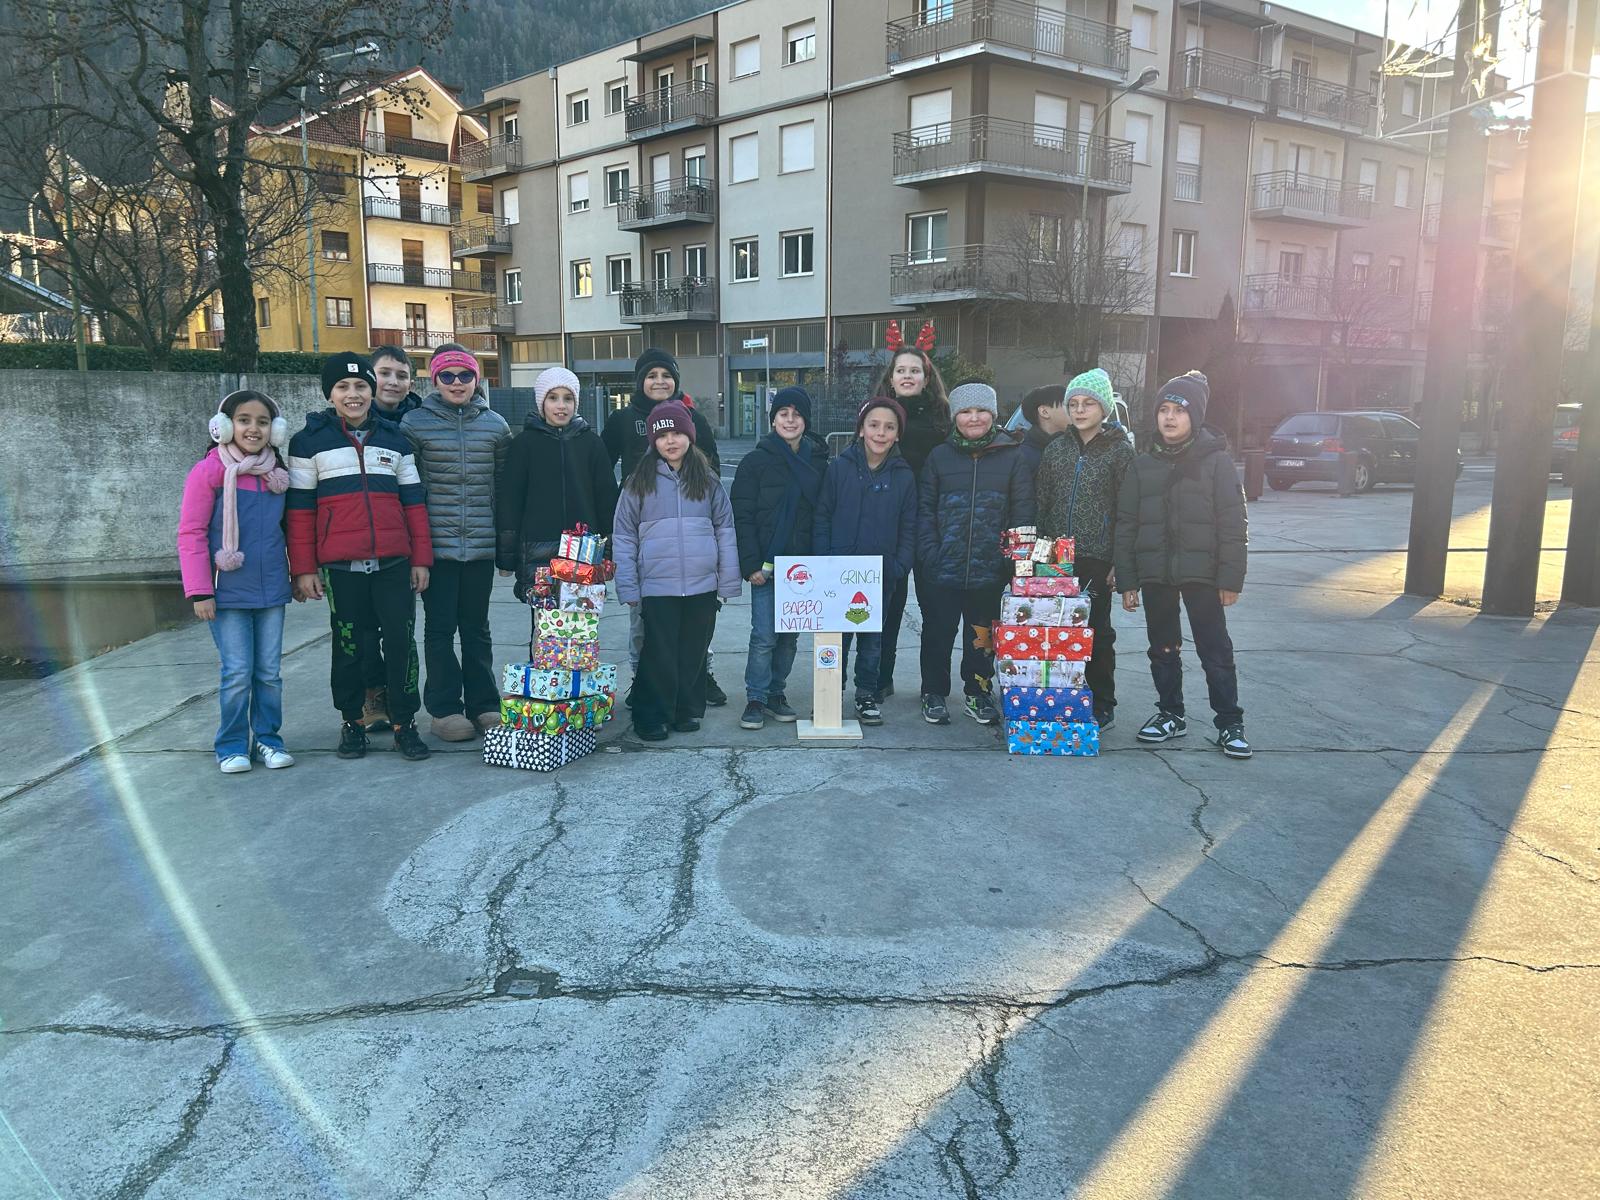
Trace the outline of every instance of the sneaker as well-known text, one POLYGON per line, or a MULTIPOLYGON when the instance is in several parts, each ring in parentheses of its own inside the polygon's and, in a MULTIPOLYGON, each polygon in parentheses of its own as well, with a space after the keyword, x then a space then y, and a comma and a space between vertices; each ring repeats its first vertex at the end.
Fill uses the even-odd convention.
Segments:
POLYGON ((473 721, 459 713, 431 719, 430 732, 442 741, 451 742, 471 741, 480 732, 473 721))
POLYGON ((231 755, 219 760, 219 768, 222 773, 231 774, 250 772, 252 768, 250 757, 243 755, 231 755))
POLYGON ((338 757, 345 759, 357 759, 364 756, 368 747, 367 728, 359 721, 346 721, 342 724, 340 738, 336 753, 338 757))
POLYGON ((257 744, 254 750, 255 758, 263 764, 269 770, 281 769, 291 767, 296 763, 294 759, 285 749, 257 744))
POLYGON ((663 726, 641 726, 635 723, 633 727, 636 736, 643 741, 652 742, 665 741, 668 737, 668 730, 663 726))
POLYGON ((430 757, 431 752, 429 748, 421 739, 413 721, 402 725, 397 724, 392 726, 394 737, 395 747, 407 760, 418 761, 430 757))
POLYGON ((1139 741, 1149 743, 1161 743, 1186 735, 1186 722, 1184 717, 1158 711, 1141 727, 1136 736, 1139 741))
POLYGON ((764 706, 759 701, 749 701, 742 712, 739 722, 741 728, 748 730, 759 730, 763 728, 765 723, 765 715, 764 706))
POLYGON ((706 678, 705 696, 707 705, 713 707, 721 707, 727 705, 727 696, 717 683, 714 677, 708 672, 706 678))
POLYGON ((1101 731, 1109 729, 1115 724, 1114 712, 1108 711, 1107 712, 1095 714, 1095 721, 1101 731))
POLYGON ((361 722, 369 733, 386 731, 391 727, 387 709, 386 687, 367 688, 361 722))
POLYGON ((785 696, 781 693, 769 698, 763 706, 767 714, 777 721, 783 723, 795 723, 798 719, 798 713, 788 704, 785 696))
POLYGON ((692 733, 701 730, 701 723, 699 719, 690 718, 685 720, 672 722, 671 728, 674 732, 681 733, 692 733))
POLYGON ((876 698, 870 695, 857 696, 855 703, 855 711, 858 719, 862 725, 877 726, 884 724, 879 704, 876 698))
POLYGON ((502 723, 500 711, 496 710, 477 714, 475 722, 480 730, 485 731, 498 727, 502 723))
POLYGON ((999 714, 989 696, 985 694, 976 696, 967 696, 964 708, 966 713, 981 725, 994 725, 999 719, 999 714))
POLYGON ((936 725, 949 725, 949 712, 944 698, 925 693, 921 700, 922 712, 926 722, 936 725))
POLYGON ((1253 752, 1244 734, 1244 726, 1235 724, 1221 730, 1216 739, 1216 743, 1227 757, 1238 759, 1248 759, 1252 757, 1253 752))

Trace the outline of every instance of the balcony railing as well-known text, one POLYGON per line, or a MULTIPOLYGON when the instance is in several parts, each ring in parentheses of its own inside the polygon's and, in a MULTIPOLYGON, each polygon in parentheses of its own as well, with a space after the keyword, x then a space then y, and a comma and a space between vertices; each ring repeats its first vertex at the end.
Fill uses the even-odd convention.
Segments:
POLYGON ((716 218, 716 181, 702 177, 686 177, 667 180, 631 189, 625 193, 617 207, 618 230, 632 231, 691 223, 710 223, 716 218))
POLYGON ((891 72, 934 64, 940 56, 959 51, 994 49, 1004 53, 1056 60, 1097 77, 1123 79, 1127 76, 1131 34, 1127 29, 1013 0, 929 0, 921 12, 887 23, 887 63, 891 72))
POLYGON ((498 355, 499 351, 499 340, 494 334, 482 334, 464 333, 458 331, 455 340, 470 351, 480 356, 488 354, 498 355))
POLYGON ((434 349, 446 343, 458 340, 454 332, 411 328, 392 328, 374 327, 371 332, 373 346, 394 345, 409 349, 434 349))
POLYGON ((624 288, 619 297, 620 319, 632 325, 660 321, 714 321, 717 317, 717 281, 712 277, 684 277, 649 281, 624 288))
POLYGON ((1244 295, 1244 312, 1254 315, 1323 319, 1331 317, 1331 281, 1325 277, 1271 273, 1250 275, 1245 278, 1244 295))
POLYGON ((1358 130, 1367 128, 1373 110, 1373 97, 1346 86, 1286 70, 1271 71, 1270 101, 1280 116, 1286 115, 1358 130))
POLYGON ((464 179, 468 181, 519 169, 523 161, 523 148, 521 138, 515 135, 496 135, 484 140, 465 144, 459 150, 459 159, 464 179))
POLYGON ((449 227, 460 220, 460 209, 412 200, 378 196, 365 196, 363 200, 363 212, 367 217, 397 220, 449 227))
POLYGON ((512 237, 509 223, 500 218, 482 217, 475 220, 456 224, 451 231, 451 245, 453 255, 461 257, 489 254, 510 253, 512 249, 512 237))
POLYGON ((1088 282, 1074 276, 1072 260, 1018 253, 1015 248, 973 244, 890 256, 890 295, 895 304, 913 304, 966 299, 1015 300, 1040 303, 1075 299, 1080 303, 1098 302, 1119 308, 1136 301, 1145 279, 1131 260, 1108 255, 1094 259, 1104 277, 1088 282))
POLYGON ((1124 192, 1132 186, 1133 142, 1101 136, 1088 137, 1075 131, 984 115, 907 130, 894 134, 894 176, 897 184, 932 181, 961 174, 988 173, 1080 183, 1086 179, 1093 186, 1124 192))
POLYGON ((440 288, 493 294, 494 289, 494 274, 446 268, 425 267, 406 264, 369 263, 367 273, 370 284, 391 284, 416 287, 440 288))
POLYGON ((220 330, 203 330, 194 332, 193 339, 193 347, 197 349, 218 350, 223 349, 224 332, 220 330))
POLYGON ((1269 101, 1271 86, 1271 72, 1256 61, 1202 48, 1187 50, 1184 58, 1181 91, 1188 99, 1220 97, 1227 102, 1242 102, 1247 106, 1264 108, 1269 101))
POLYGON ((370 130, 364 136, 364 148, 370 154, 421 158, 441 162, 452 161, 449 143, 390 135, 380 131, 370 130))
POLYGON ((491 304, 457 305, 454 311, 454 322, 457 333, 491 334, 501 332, 513 332, 515 328, 512 305, 500 303, 491 304))
MULTIPOLYGON (((1495 210, 1484 208, 1479 233, 1483 242, 1501 246, 1510 246, 1515 243, 1521 215, 1514 210, 1495 210)), ((1423 235, 1426 240, 1437 240, 1440 233, 1442 206, 1436 202, 1424 208, 1423 235)))
POLYGON ((1416 302, 1416 315, 1415 322, 1418 327, 1425 330, 1429 326, 1431 319, 1432 291, 1425 291, 1417 293, 1416 302))
POLYGON ((628 101, 624 111, 627 135, 631 138, 646 138, 681 129, 714 123, 717 116, 717 86, 708 80, 690 80, 667 88, 655 89, 628 101))
POLYGON ((1336 225, 1354 225, 1369 220, 1372 214, 1373 200, 1372 186, 1364 184, 1347 184, 1337 179, 1305 175, 1291 170, 1256 174, 1252 179, 1251 208, 1253 215, 1336 225))
POLYGON ((1173 196, 1174 200, 1197 202, 1201 200, 1202 169, 1200 164, 1176 163, 1173 169, 1173 196))

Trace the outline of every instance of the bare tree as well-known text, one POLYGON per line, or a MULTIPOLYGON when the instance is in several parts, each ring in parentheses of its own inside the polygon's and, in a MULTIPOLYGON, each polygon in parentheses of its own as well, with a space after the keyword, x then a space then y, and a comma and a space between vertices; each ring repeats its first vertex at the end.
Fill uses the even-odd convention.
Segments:
POLYGON ((1367 275, 1347 272, 1324 281, 1325 353, 1330 373, 1336 373, 1337 386, 1329 389, 1345 398, 1338 403, 1369 407, 1383 402, 1377 397, 1360 394, 1371 383, 1368 371, 1395 350, 1409 345, 1408 331, 1413 319, 1411 292, 1393 288, 1367 275))

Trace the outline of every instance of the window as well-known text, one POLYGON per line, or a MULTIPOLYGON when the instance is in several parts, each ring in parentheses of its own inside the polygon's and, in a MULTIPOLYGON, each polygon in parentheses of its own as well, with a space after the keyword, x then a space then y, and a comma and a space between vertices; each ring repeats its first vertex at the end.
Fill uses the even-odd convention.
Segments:
POLYGON ((785 62, 790 65, 815 58, 816 50, 816 27, 814 21, 808 21, 788 27, 785 31, 785 62))
POLYGON ((579 213, 588 211, 590 206, 590 198, 588 174, 586 172, 568 176, 568 191, 569 213, 579 213))
POLYGON ((707 178, 706 167, 706 150, 704 146, 700 146, 686 149, 684 153, 684 174, 686 182, 693 184, 701 182, 707 178))
POLYGON ((259 328, 271 328, 271 307, 269 298, 263 297, 257 300, 257 324, 259 328))
POLYGON ((1143 51, 1155 51, 1157 11, 1136 6, 1132 9, 1131 32, 1131 49, 1143 51))
POLYGON ((608 208, 623 203, 630 189, 630 169, 624 165, 620 167, 609 167, 605 169, 605 203, 608 208))
POLYGON ((568 124, 573 126, 586 123, 589 118, 589 103, 587 91, 572 94, 568 96, 568 124))
POLYGON ((756 132, 731 138, 729 144, 730 182, 737 183, 754 180, 758 177, 759 159, 759 136, 756 132))
POLYGON ((563 358, 560 337, 533 338, 513 339, 510 343, 511 360, 516 363, 542 363, 559 362, 563 358))
POLYGON ((1133 270, 1141 270, 1145 255, 1147 228, 1144 224, 1123 221, 1120 226, 1118 237, 1118 255, 1125 260, 1133 270))
POLYGON ((781 273, 783 277, 806 276, 814 274, 814 235, 812 230, 783 233, 780 238, 782 265, 781 273))
POLYGON ((509 141, 518 139, 519 119, 515 114, 501 118, 501 133, 503 138, 509 141))
POLYGON ((1064 148, 1066 143, 1066 133, 1069 123, 1069 102, 1067 98, 1045 93, 1035 93, 1033 111, 1033 145, 1059 150, 1064 148))
POLYGON ((1412 80, 1402 82, 1400 101, 1400 110, 1402 115, 1416 117, 1420 115, 1422 95, 1422 88, 1420 82, 1412 80))
POLYGON ((500 194, 501 216, 507 225, 516 225, 519 221, 519 193, 516 186, 502 190, 500 194))
POLYGON ((1179 122, 1177 131, 1174 178, 1174 200, 1196 202, 1201 201, 1203 126, 1186 122, 1179 122))
POLYGON ((617 256, 607 258, 607 274, 608 294, 617 295, 632 284, 631 256, 617 256))
POLYGON ((913 140, 918 144, 934 144, 947 142, 951 137, 952 92, 949 88, 940 91, 911 96, 909 104, 910 124, 913 140))
POLYGON ((1125 138, 1133 144, 1133 162, 1142 165, 1149 165, 1150 161, 1149 153, 1152 130, 1152 117, 1148 114, 1128 111, 1125 116, 1125 138))
POLYGON ((731 244, 733 260, 733 274, 735 282, 759 280, 759 244, 756 238, 734 240, 731 244))
POLYGON ((707 246, 702 244, 684 246, 684 274, 687 279, 700 280, 707 278, 707 246))
POLYGON ((1281 249, 1279 256, 1279 275, 1284 282, 1298 283, 1304 275, 1304 250, 1297 247, 1281 249))
POLYGON ((814 166, 814 144, 815 122, 810 121, 780 127, 780 173, 785 173, 812 170, 814 166))
POLYGON ((1058 259, 1061 245, 1062 219, 1060 215, 1034 212, 1028 215, 1029 256, 1031 261, 1043 263, 1054 262, 1058 259))
POLYGON ((948 246, 948 212, 933 212, 908 216, 907 249, 909 261, 918 263, 946 262, 948 246))
POLYGON ((672 251, 668 249, 658 249, 652 253, 652 278, 658 283, 671 278, 672 270, 672 251))
POLYGON ((924 25, 952 19, 954 10, 954 0, 916 0, 916 14, 920 23, 924 25))
POLYGON ((1402 208, 1410 207, 1413 176, 1413 168, 1409 166, 1396 166, 1395 174, 1393 203, 1395 207, 1402 208))
POLYGON ((710 75, 709 56, 702 55, 694 59, 691 64, 691 72, 690 77, 692 82, 702 84, 710 82, 710 75))
POLYGON ((755 74, 759 71, 760 59, 760 37, 753 37, 734 43, 731 47, 731 78, 735 79, 755 74))
POLYGON ((624 79, 611 82, 606 85, 606 115, 615 115, 621 113, 625 110, 628 99, 629 88, 628 81, 624 79))
POLYGON ((1379 181, 1379 161, 1370 159, 1362 159, 1359 165, 1358 172, 1358 182, 1369 190, 1367 198, 1375 198, 1379 181))
POLYGON ((590 259, 573 261, 570 265, 571 277, 571 293, 574 298, 587 298, 593 296, 592 264, 590 259))
POLYGON ((353 303, 350 298, 336 297, 329 296, 324 298, 325 312, 325 325, 332 327, 353 327, 353 303))
POLYGON ((476 189, 476 204, 477 212, 481 215, 493 215, 495 211, 495 205, 494 190, 492 185, 478 185, 476 189))
POLYGON ((1368 252, 1357 252, 1352 255, 1351 270, 1351 282, 1355 290, 1363 290, 1369 285, 1371 276, 1372 254, 1368 252))
POLYGON ((1197 236, 1196 231, 1180 230, 1173 230, 1173 255, 1171 275, 1179 277, 1194 277, 1195 251, 1197 236))
POLYGON ((1405 279, 1405 258, 1397 256, 1390 256, 1387 265, 1387 290, 1389 295, 1397 297, 1403 294, 1405 279))
POLYGON ((350 242, 348 232, 324 230, 321 234, 321 252, 323 258, 335 261, 350 261, 350 242))
POLYGON ((507 269, 504 273, 504 294, 507 304, 520 304, 522 300, 522 269, 507 269))

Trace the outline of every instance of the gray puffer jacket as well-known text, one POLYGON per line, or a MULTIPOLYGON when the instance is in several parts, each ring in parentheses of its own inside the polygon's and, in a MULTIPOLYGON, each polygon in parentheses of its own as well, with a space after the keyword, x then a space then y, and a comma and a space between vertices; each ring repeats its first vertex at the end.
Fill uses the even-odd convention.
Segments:
POLYGON ((685 497, 679 475, 664 462, 658 462, 655 491, 642 499, 625 488, 616 508, 613 541, 617 595, 626 604, 646 597, 685 597, 714 591, 723 598, 736 598, 741 592, 737 539, 731 505, 726 491, 718 481, 706 497, 696 502, 685 497))
POLYGON ((399 427, 415 448, 415 461, 424 487, 435 558, 462 562, 496 558, 495 500, 499 476, 512 438, 506 419, 489 408, 487 398, 479 391, 470 403, 458 408, 445 402, 439 392, 430 392, 418 407, 404 414, 399 427))
POLYGON ((1225 436, 1203 428, 1186 449, 1174 455, 1156 453, 1156 445, 1137 455, 1122 478, 1114 535, 1114 562, 1117 589, 1124 593, 1148 584, 1207 584, 1232 592, 1242 592, 1247 562, 1247 517, 1243 492, 1225 436))

